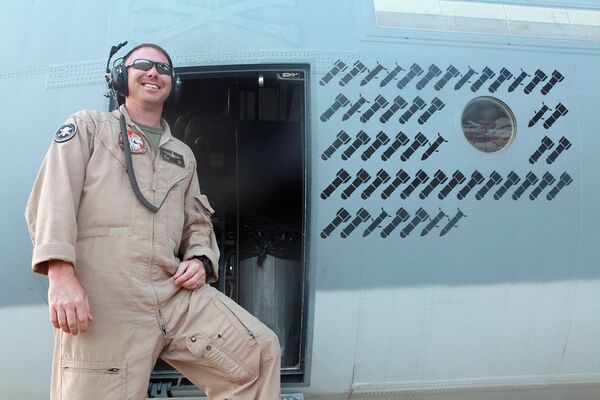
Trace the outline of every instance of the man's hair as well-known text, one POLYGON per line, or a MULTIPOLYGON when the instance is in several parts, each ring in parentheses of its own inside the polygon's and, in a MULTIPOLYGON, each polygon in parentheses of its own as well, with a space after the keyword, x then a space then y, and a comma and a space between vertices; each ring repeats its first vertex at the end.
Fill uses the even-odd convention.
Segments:
POLYGON ((148 48, 146 47, 152 48, 159 51, 160 52, 166 57, 168 61, 170 66, 173 67, 173 64, 171 59, 167 51, 160 46, 152 43, 143 43, 136 46, 129 51, 123 58, 123 63, 124 65, 127 60, 132 54, 132 53, 141 48, 148 48))

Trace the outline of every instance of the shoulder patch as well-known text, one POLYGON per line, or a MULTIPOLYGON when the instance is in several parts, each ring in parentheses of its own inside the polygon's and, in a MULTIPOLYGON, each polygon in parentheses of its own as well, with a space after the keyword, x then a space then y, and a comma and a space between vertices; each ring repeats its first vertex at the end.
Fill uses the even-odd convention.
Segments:
POLYGON ((54 136, 54 140, 59 143, 65 142, 69 140, 74 137, 77 131, 77 127, 73 124, 71 123, 67 123, 62 126, 62 127, 58 129, 54 136))

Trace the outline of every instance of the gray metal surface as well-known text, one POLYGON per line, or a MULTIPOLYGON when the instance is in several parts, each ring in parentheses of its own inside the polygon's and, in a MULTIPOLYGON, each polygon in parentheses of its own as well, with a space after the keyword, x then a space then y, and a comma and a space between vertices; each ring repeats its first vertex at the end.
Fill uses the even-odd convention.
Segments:
POLYGON ((300 261, 286 260, 267 255, 264 260, 263 264, 259 266, 257 262, 258 256, 240 261, 240 294, 239 303, 246 309, 268 326, 278 335, 282 351, 282 358, 281 363, 282 367, 293 367, 299 362, 300 332, 300 322, 302 302, 302 271, 300 261))

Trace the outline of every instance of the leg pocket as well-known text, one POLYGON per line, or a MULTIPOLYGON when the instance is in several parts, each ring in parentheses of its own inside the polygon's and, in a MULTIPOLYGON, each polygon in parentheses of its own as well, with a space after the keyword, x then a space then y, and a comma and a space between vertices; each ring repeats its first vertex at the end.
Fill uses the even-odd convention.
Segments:
POLYGON ((228 332, 226 328, 220 333, 212 336, 208 336, 202 332, 197 332, 186 338, 186 344, 189 351, 194 357, 194 363, 207 368, 222 376, 229 381, 237 383, 247 382, 255 378, 258 373, 258 368, 254 367, 252 350, 247 343, 240 342, 239 336, 233 334, 233 330, 228 332))
POLYGON ((232 317, 238 324, 242 330, 247 332, 258 345, 261 349, 263 361, 276 357, 280 357, 280 346, 278 338, 274 332, 246 310, 230 298, 219 292, 214 298, 215 303, 223 309, 230 311, 225 314, 232 317))
POLYGON ((181 340, 176 340, 162 357, 166 360, 179 361, 204 368, 218 375, 231 382, 242 384, 254 380, 258 375, 260 367, 260 347, 255 339, 254 334, 216 295, 200 296, 203 292, 206 293, 208 289, 203 288, 193 295, 199 300, 194 306, 190 307, 187 317, 191 324, 184 329, 180 336, 181 340))
POLYGON ((62 381, 62 398, 66 400, 73 399, 92 399, 121 400, 125 399, 127 395, 126 384, 126 363, 120 363, 83 361, 69 361, 63 360, 61 369, 62 381))

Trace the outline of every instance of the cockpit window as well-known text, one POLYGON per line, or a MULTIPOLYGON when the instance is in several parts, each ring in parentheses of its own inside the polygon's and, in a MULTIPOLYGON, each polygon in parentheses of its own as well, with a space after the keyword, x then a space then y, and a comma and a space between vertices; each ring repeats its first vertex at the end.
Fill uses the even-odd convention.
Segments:
POLYGON ((512 142, 517 130, 516 121, 514 115, 508 106, 501 101, 493 97, 484 96, 476 98, 472 100, 466 105, 462 114, 461 123, 462 129, 465 136, 469 143, 482 152, 491 153, 499 151, 505 148, 512 142))

